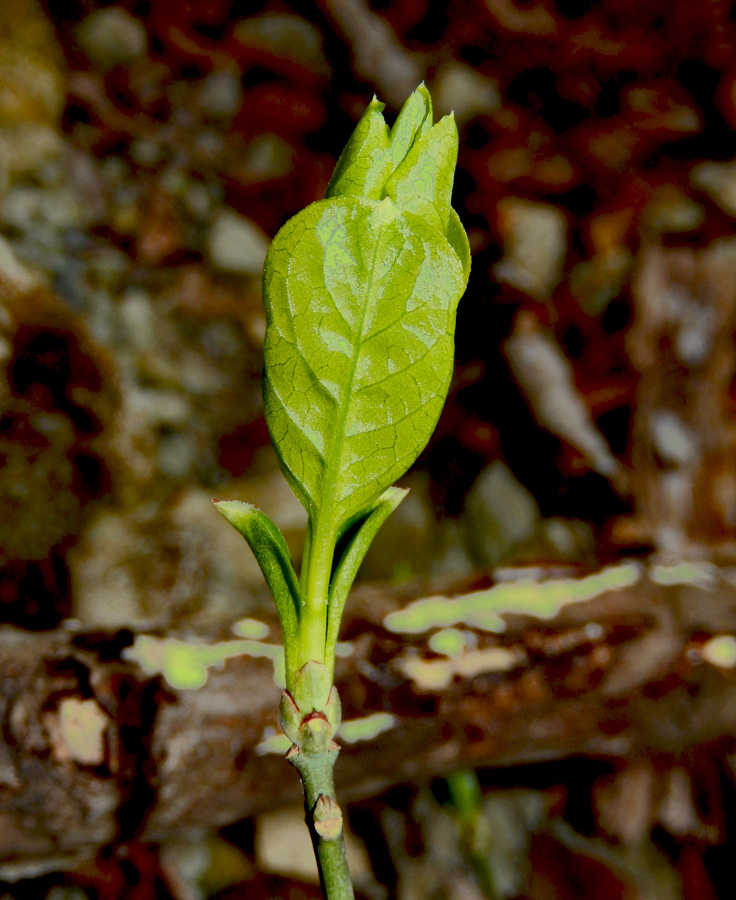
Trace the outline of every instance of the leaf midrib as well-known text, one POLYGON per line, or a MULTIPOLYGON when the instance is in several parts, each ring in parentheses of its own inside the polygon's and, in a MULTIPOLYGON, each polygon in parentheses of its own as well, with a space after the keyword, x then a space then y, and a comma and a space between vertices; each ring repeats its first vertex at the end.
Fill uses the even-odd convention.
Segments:
POLYGON ((363 332, 369 305, 368 300, 371 297, 374 285, 374 274, 380 249, 386 239, 385 228, 379 228, 369 271, 369 275, 366 287, 366 301, 363 305, 357 332, 359 339, 355 346, 345 394, 346 401, 339 414, 337 427, 334 432, 335 437, 329 451, 323 491, 323 500, 319 507, 319 516, 318 529, 324 520, 326 506, 329 513, 328 520, 331 520, 336 534, 339 526, 334 522, 335 506, 335 485, 340 472, 345 443, 345 426, 349 409, 352 401, 353 387, 358 359, 364 344, 363 332), (324 501, 329 496, 329 503, 324 501))

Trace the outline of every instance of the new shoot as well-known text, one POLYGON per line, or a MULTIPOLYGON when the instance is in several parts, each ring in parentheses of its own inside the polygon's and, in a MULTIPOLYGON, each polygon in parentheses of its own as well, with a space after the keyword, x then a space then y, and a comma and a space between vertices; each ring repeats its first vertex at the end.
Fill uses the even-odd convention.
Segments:
POLYGON ((340 620, 353 580, 377 531, 406 495, 394 483, 413 464, 434 431, 448 390, 453 367, 456 307, 468 281, 470 258, 467 236, 450 202, 458 149, 457 129, 452 114, 434 124, 431 97, 423 84, 409 97, 390 130, 382 116, 384 105, 374 97, 342 152, 324 200, 312 204, 289 220, 273 239, 264 266, 263 289, 267 323, 264 351, 263 397, 267 426, 285 477, 309 515, 301 573, 297 576, 283 536, 266 514, 245 502, 219 501, 216 508, 244 536, 257 560, 277 606, 285 646, 286 686, 280 709, 282 729, 293 743, 286 757, 299 773, 304 785, 306 816, 316 854, 326 900, 353 898, 344 847, 341 811, 334 793, 333 768, 339 749, 335 741, 340 723, 340 702, 333 680, 340 620))

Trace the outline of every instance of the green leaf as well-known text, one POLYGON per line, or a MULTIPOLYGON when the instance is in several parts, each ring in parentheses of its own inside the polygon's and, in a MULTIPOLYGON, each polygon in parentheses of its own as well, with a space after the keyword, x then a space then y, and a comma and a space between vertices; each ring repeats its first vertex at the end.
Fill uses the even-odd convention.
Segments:
POLYGON ((407 100, 390 132, 381 113, 385 106, 374 97, 366 109, 341 155, 327 190, 326 198, 348 196, 379 201, 387 196, 391 197, 400 208, 424 217, 444 234, 460 260, 466 279, 470 270, 470 252, 465 231, 450 203, 458 145, 457 129, 451 114, 432 126, 432 102, 427 88, 421 85, 407 100))
POLYGON ((287 684, 291 683, 293 673, 292 669, 296 662, 294 652, 298 636, 298 629, 301 601, 300 587, 291 560, 289 550, 281 532, 269 517, 252 505, 241 501, 215 501, 216 509, 247 541, 257 561, 276 604, 283 633, 286 656, 287 684))
POLYGON ((264 404, 268 427, 287 479, 315 523, 327 517, 335 534, 355 515, 366 508, 413 463, 432 434, 442 407, 452 372, 455 311, 466 282, 461 260, 441 232, 415 213, 401 211, 389 198, 378 203, 342 196, 313 204, 286 223, 269 248, 264 271, 264 298, 268 320, 265 344, 264 404))
POLYGON ((402 108, 390 132, 390 154, 392 162, 392 170, 396 169, 405 157, 417 138, 424 136, 432 126, 433 114, 431 97, 426 87, 422 83, 409 97, 402 108))
POLYGON ((391 157, 389 151, 389 135, 387 126, 381 113, 385 105, 374 97, 364 113, 340 156, 326 193, 326 198, 342 196, 352 196, 381 200, 384 185, 393 168, 391 157))
POLYGON ((452 116, 446 116, 414 142, 387 181, 384 190, 386 195, 392 198, 401 209, 419 215, 444 234, 447 230, 453 181, 458 149, 457 127, 452 116))
POLYGON ((406 101, 390 132, 382 115, 385 105, 373 97, 340 156, 326 193, 326 198, 351 196, 380 201, 386 194, 385 187, 387 179, 402 162, 417 138, 425 135, 432 125, 432 106, 430 94, 422 84, 406 101))
POLYGON ((446 235, 449 242, 459 259, 462 267, 466 284, 469 277, 471 265, 471 253, 467 235, 455 210, 451 208, 448 223, 446 235))
POLYGON ((381 526, 408 494, 408 490, 390 486, 363 514, 364 517, 357 526, 353 525, 355 530, 340 559, 336 566, 330 588, 328 606, 327 659, 334 659, 334 649, 336 645, 343 609, 354 580, 367 551, 381 526))

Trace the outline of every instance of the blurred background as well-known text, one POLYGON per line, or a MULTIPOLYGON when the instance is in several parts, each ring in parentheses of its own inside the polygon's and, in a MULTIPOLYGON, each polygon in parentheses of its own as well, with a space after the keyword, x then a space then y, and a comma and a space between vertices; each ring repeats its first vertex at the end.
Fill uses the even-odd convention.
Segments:
MULTIPOLYGON (((736 353, 736 12, 726 0, 400 0, 302 0, 298 2, 3 0, 0 26, 0 620, 40 632, 71 618, 83 629, 230 622, 268 607, 260 572, 240 540, 213 512, 210 498, 248 499, 276 519, 298 557, 306 518, 278 471, 263 419, 260 388, 264 326, 259 277, 269 240, 289 216, 323 195, 341 148, 374 92, 386 102, 389 119, 421 80, 429 86, 438 115, 454 110, 461 138, 454 204, 470 236, 474 268, 458 314, 455 375, 437 432, 404 483, 412 492, 378 537, 359 577, 398 584, 418 576, 459 577, 509 564, 597 566, 628 556, 672 564, 695 559, 729 567, 736 561, 736 353)), ((467 772, 435 785, 405 785, 353 811, 353 826, 372 838, 357 845, 358 884, 369 898, 701 898, 730 896, 708 854, 726 844, 726 826, 687 822, 682 846, 674 812, 651 841, 627 845, 625 829, 597 834, 593 808, 552 835, 536 831, 572 790, 585 797, 607 770, 580 761, 524 772, 508 790, 467 772)), ((184 886, 161 874, 159 851, 144 847, 131 862, 142 886, 129 897, 317 897, 292 850, 256 851, 258 828, 248 823, 197 848, 168 848, 184 886)), ((71 900, 122 896, 123 889, 103 866, 83 878, 26 883, 20 896, 71 900)), ((657 776, 647 768, 626 770, 633 786, 657 776)), ((275 828, 282 836, 298 814, 275 828)))

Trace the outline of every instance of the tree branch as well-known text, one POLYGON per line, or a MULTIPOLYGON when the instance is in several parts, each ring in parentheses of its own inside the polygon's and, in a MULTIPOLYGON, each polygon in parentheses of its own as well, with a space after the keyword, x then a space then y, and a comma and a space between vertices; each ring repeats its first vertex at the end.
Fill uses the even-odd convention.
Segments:
MULTIPOLYGON (((649 570, 630 563, 595 573, 532 570, 538 585, 528 579, 463 583, 359 588, 349 602, 343 636, 348 644, 335 672, 346 722, 336 776, 338 794, 344 800, 368 796, 405 780, 421 780, 461 766, 507 766, 580 754, 621 758, 652 750, 677 755, 692 746, 728 737, 736 732, 736 691, 728 636, 736 630, 736 587, 725 571, 695 566, 649 570), (456 628, 438 630, 438 615, 456 628)), ((282 804, 299 802, 300 786, 275 744, 280 688, 274 681, 274 666, 260 641, 233 642, 231 634, 158 635, 196 645, 219 645, 223 656, 249 649, 208 670, 207 682, 197 689, 175 689, 159 674, 146 674, 130 652, 136 636, 129 632, 91 633, 63 629, 38 635, 7 628, 0 632, 2 738, 0 749, 0 877, 9 878, 62 867, 104 845, 136 837, 161 841, 213 828, 282 804)))

